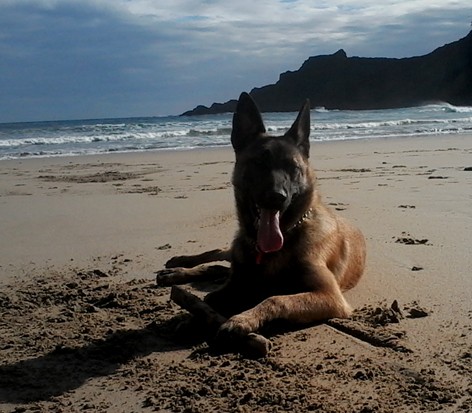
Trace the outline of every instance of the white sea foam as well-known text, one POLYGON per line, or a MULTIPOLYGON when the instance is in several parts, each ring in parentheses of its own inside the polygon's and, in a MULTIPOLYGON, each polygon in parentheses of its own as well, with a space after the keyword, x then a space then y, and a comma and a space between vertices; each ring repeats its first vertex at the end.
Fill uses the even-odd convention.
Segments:
MULTIPOLYGON (((231 113, 213 116, 111 119, 76 121, 0 124, 0 159, 24 156, 47 156, 154 150, 171 150, 230 145, 230 138, 232 118, 231 113)), ((328 110, 323 107, 312 109, 311 138, 315 140, 338 140, 372 138, 384 138, 400 136, 425 136, 435 134, 471 133, 472 129, 472 107, 458 107, 443 102, 420 107, 385 110, 357 111, 328 110)), ((297 113, 268 113, 263 115, 268 133, 279 135, 287 132, 297 113)))

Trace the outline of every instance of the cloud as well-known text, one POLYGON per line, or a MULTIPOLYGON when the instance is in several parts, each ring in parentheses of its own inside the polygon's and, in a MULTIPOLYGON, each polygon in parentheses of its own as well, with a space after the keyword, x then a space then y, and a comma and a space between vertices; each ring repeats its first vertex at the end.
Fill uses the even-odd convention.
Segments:
POLYGON ((447 3, 435 0, 371 1, 337 0, 312 2, 308 0, 241 0, 235 3, 219 0, 47 0, 3 0, 0 6, 0 121, 12 120, 145 115, 179 113, 198 104, 225 100, 237 96, 240 91, 275 82, 280 72, 297 69, 308 56, 331 53, 343 47, 349 55, 399 57, 424 54, 445 43, 456 40, 467 33, 472 15, 468 0, 459 0, 447 3))

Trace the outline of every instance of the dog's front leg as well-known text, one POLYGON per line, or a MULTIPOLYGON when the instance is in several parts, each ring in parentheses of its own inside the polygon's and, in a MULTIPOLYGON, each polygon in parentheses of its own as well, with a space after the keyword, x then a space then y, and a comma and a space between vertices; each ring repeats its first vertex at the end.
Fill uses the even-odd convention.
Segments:
POLYGON ((228 277, 230 273, 230 269, 227 267, 219 265, 213 265, 209 266, 201 266, 193 268, 174 268, 161 270, 156 272, 156 283, 160 286, 169 286, 183 284, 200 281, 214 280, 223 277, 228 277))
POLYGON ((170 268, 176 268, 180 267, 185 268, 192 268, 202 264, 204 264, 216 261, 230 261, 231 253, 231 249, 227 248, 225 249, 216 249, 209 251, 196 255, 189 255, 177 256, 173 257, 166 262, 165 267, 169 269, 170 268))
POLYGON ((345 318, 350 316, 352 310, 344 298, 337 284, 321 290, 290 295, 282 295, 269 297, 254 307, 232 317, 220 327, 220 334, 246 334, 257 331, 266 323, 275 320, 285 320, 291 323, 298 324, 302 324, 311 323, 324 320, 331 318, 345 318))

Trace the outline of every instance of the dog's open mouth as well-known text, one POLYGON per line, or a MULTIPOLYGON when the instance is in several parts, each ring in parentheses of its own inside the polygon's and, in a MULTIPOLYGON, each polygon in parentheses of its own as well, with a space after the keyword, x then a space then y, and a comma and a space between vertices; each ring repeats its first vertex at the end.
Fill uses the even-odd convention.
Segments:
POLYGON ((280 211, 267 209, 258 209, 259 215, 257 234, 257 246, 260 251, 264 253, 269 253, 278 251, 283 247, 284 239, 280 227, 280 211))

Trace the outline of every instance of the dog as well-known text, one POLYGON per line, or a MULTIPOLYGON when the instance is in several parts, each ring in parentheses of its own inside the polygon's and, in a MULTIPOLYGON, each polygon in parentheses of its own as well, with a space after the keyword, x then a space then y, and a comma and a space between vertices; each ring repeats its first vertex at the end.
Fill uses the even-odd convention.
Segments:
POLYGON ((214 250, 199 255, 174 257, 166 263, 167 270, 157 272, 157 282, 161 285, 179 284, 207 277, 226 276, 227 280, 222 287, 208 294, 204 300, 214 309, 229 319, 220 327, 219 333, 243 335, 255 332, 271 321, 282 320, 295 324, 308 324, 334 318, 345 318, 350 316, 352 310, 342 293, 355 286, 363 274, 366 256, 366 245, 361 231, 323 204, 316 186, 315 175, 310 165, 310 102, 306 100, 292 126, 283 136, 267 135, 260 111, 248 93, 241 93, 233 118, 231 141, 236 159, 232 179, 239 227, 230 248, 214 250), (230 261, 230 268, 221 265, 205 267, 199 264, 222 260, 230 261))

